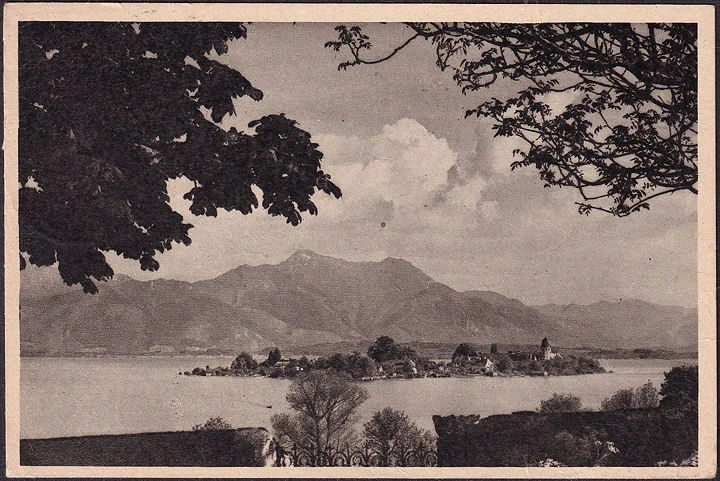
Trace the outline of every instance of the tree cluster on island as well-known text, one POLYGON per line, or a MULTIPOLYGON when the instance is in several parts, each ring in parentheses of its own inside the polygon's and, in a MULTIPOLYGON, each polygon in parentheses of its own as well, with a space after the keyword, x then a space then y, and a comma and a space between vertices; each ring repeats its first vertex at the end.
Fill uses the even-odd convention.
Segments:
POLYGON ((336 353, 328 357, 323 356, 313 359, 307 357, 283 359, 279 349, 273 347, 265 361, 259 363, 245 351, 237 356, 229 367, 197 367, 184 375, 215 376, 265 376, 273 378, 293 378, 304 371, 334 371, 356 380, 367 380, 401 378, 484 376, 563 375, 591 374, 605 371, 596 360, 580 356, 553 357, 547 360, 540 360, 526 353, 501 352, 496 343, 491 344, 489 353, 485 354, 477 350, 472 344, 462 343, 456 348, 450 361, 431 360, 420 356, 409 346, 396 343, 390 336, 380 336, 367 348, 367 356, 355 351, 348 354, 336 353))
POLYGON ((545 360, 540 358, 532 352, 501 351, 497 343, 492 343, 488 353, 481 352, 475 345, 468 343, 461 343, 453 353, 450 369, 451 375, 488 375, 492 376, 551 375, 568 375, 589 374, 605 372, 596 359, 576 355, 556 356, 545 360))
POLYGON ((312 359, 305 356, 298 358, 283 359, 279 349, 275 348, 271 349, 266 360, 259 363, 248 352, 243 352, 236 357, 229 367, 196 367, 191 372, 185 371, 184 375, 215 376, 265 376, 273 378, 295 378, 299 373, 314 371, 332 371, 343 374, 350 378, 367 380, 380 378, 401 376, 412 377, 418 374, 416 366, 417 355, 411 348, 397 344, 394 340, 386 336, 381 336, 367 350, 368 355, 363 355, 356 351, 349 353, 336 353, 327 357, 323 356, 312 359))

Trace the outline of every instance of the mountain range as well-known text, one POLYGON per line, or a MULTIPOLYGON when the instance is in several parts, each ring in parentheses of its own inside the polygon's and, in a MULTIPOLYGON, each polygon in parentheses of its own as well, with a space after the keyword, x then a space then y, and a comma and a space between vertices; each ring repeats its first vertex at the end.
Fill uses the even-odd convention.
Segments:
POLYGON ((637 300, 576 305, 531 306, 491 291, 459 292, 434 280, 406 260, 389 258, 379 262, 350 262, 300 250, 278 265, 240 266, 213 279, 194 282, 167 280, 139 281, 120 274, 108 283, 99 283, 99 294, 84 294, 80 288, 64 286, 56 269, 28 267, 21 275, 20 306, 21 353, 25 355, 188 353, 233 353, 245 350, 256 352, 270 346, 284 347, 328 343, 371 341, 383 334, 402 342, 537 344, 545 335, 557 346, 604 348, 659 348, 680 350, 697 348, 697 309, 658 305, 637 300))

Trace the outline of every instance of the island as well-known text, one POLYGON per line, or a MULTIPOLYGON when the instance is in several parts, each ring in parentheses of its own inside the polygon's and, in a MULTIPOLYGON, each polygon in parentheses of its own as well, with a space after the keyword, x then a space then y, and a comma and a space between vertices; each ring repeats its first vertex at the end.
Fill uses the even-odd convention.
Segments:
POLYGON ((363 381, 384 379, 495 376, 548 376, 590 374, 606 372, 596 359, 574 355, 563 355, 553 350, 546 336, 537 348, 526 351, 501 351, 495 342, 486 354, 470 343, 461 343, 454 351, 450 360, 429 359, 419 356, 410 346, 398 344, 389 336, 380 336, 367 350, 367 356, 355 351, 347 353, 337 353, 312 359, 307 356, 296 358, 284 359, 278 348, 271 349, 266 360, 258 362, 247 352, 240 353, 229 366, 199 367, 180 373, 189 376, 264 376, 272 378, 292 378, 303 372, 314 370, 332 370, 346 374, 350 378, 363 381))

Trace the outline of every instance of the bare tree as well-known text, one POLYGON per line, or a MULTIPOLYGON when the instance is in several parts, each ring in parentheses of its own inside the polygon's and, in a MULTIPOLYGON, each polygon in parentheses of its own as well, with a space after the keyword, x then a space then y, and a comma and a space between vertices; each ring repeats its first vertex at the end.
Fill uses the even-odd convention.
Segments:
POLYGON ((311 453, 326 453, 328 448, 336 449, 354 436, 353 427, 357 420, 356 409, 369 398, 368 391, 333 372, 311 371, 295 378, 289 389, 286 398, 292 409, 296 411, 295 415, 286 414, 274 415, 271 420, 274 431, 281 444, 294 444, 299 448, 311 453))

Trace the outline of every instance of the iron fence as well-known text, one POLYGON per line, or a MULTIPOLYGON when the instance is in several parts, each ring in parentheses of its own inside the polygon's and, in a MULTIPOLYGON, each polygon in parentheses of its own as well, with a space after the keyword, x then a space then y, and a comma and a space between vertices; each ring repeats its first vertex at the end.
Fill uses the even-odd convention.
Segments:
POLYGON ((277 451, 275 466, 296 466, 319 467, 341 466, 350 467, 385 467, 390 466, 413 467, 428 467, 437 466, 437 454, 434 448, 422 444, 410 449, 392 449, 387 452, 382 452, 365 444, 360 448, 347 445, 339 449, 328 448, 323 450, 314 447, 304 448, 293 445, 291 449, 285 450, 279 447, 277 451))

